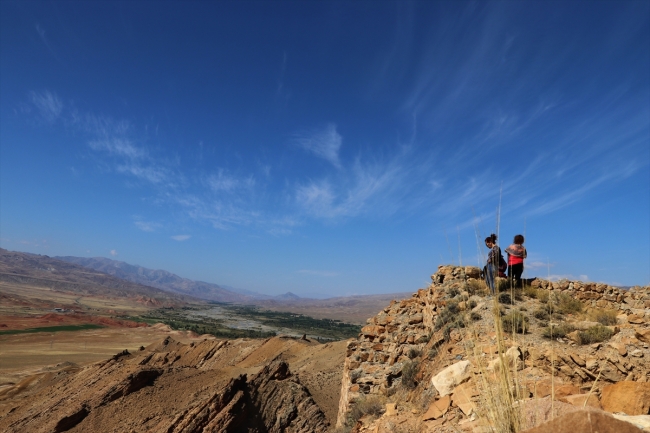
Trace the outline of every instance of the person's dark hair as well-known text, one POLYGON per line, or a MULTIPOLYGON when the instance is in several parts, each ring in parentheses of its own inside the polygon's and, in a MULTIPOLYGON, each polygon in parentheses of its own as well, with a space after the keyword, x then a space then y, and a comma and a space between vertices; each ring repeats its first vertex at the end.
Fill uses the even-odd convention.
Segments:
POLYGON ((496 244, 497 239, 497 235, 493 233, 485 239, 485 243, 492 242, 490 243, 496 244))
POLYGON ((519 234, 514 237, 514 244, 523 244, 524 242, 524 236, 520 234, 519 234))

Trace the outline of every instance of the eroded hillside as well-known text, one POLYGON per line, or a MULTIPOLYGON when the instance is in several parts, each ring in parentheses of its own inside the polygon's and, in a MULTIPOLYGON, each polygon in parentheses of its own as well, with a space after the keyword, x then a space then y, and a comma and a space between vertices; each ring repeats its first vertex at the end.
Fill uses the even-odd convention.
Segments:
POLYGON ((107 360, 79 368, 62 368, 35 384, 33 377, 0 392, 0 421, 8 432, 109 432, 126 431, 149 432, 232 432, 239 431, 262 432, 324 432, 335 419, 345 342, 322 344, 304 339, 276 337, 265 340, 206 340, 183 344, 169 338, 132 354, 120 353, 107 360))

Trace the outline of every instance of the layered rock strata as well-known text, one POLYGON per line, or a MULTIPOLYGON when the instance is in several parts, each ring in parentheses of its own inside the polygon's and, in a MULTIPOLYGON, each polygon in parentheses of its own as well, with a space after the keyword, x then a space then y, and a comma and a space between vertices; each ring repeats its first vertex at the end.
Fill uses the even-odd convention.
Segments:
POLYGON ((20 400, 0 421, 5 432, 111 432, 115 431, 183 433, 216 432, 277 432, 306 433, 327 431, 328 425, 325 416, 298 378, 290 372, 288 363, 278 358, 266 362, 262 368, 246 368, 242 362, 256 349, 241 341, 221 341, 209 340, 185 345, 168 338, 133 355, 124 351, 105 361, 72 371, 63 372, 42 389, 20 400))

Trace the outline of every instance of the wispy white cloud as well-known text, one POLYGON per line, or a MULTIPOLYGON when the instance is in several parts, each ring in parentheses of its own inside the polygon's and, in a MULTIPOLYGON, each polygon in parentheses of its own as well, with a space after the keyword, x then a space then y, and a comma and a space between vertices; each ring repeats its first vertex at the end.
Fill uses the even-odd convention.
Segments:
POLYGON ((550 281, 570 280, 568 281, 581 281, 585 282, 589 281, 589 279, 587 275, 582 274, 577 276, 577 277, 571 274, 552 274, 544 278, 550 281))
POLYGON ((321 158, 326 160, 339 169, 341 165, 339 158, 339 151, 342 144, 342 137, 337 131, 336 124, 329 124, 324 129, 305 133, 296 134, 295 141, 297 145, 321 158))
POLYGON ((113 249, 111 250, 109 251, 111 252, 109 252, 111 256, 116 257, 114 256, 118 256, 118 254, 117 250, 113 249))
POLYGON ((245 188, 249 189, 255 187, 255 180, 252 175, 242 178, 238 178, 230 174, 224 169, 220 168, 217 172, 211 174, 206 178, 206 182, 210 189, 215 192, 223 192, 230 193, 245 188))
POLYGON ((137 228, 143 231, 148 232, 154 232, 161 228, 163 224, 157 223, 159 222, 145 221, 137 219, 134 223, 137 228))
POLYGON ((88 142, 88 144, 93 150, 100 151, 105 151, 113 155, 124 157, 130 159, 137 159, 145 157, 146 153, 144 149, 136 147, 129 138, 121 137, 107 137, 105 138, 95 139, 88 142))
POLYGON ((171 239, 178 241, 185 241, 191 238, 191 235, 173 235, 175 236, 171 236, 171 239))
POLYGON ((47 37, 46 36, 46 32, 44 28, 38 23, 36 23, 35 26, 36 31, 44 45, 56 60, 60 60, 59 59, 56 53, 52 47, 47 37))
POLYGON ((53 123, 58 120, 62 113, 64 107, 63 104, 56 94, 54 94, 49 91, 45 91, 41 92, 30 92, 30 101, 37 110, 41 118, 49 123, 53 123))

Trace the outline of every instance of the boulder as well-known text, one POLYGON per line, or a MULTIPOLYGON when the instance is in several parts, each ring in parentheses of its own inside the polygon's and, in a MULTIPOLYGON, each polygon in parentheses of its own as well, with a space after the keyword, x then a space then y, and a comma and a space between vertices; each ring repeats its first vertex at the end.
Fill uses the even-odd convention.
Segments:
POLYGON ((570 395, 559 399, 559 400, 573 405, 579 407, 592 407, 596 409, 602 409, 598 397, 594 394, 576 394, 574 395, 570 395))
POLYGON ((630 423, 619 420, 608 414, 601 412, 590 410, 585 410, 566 414, 531 429, 523 431, 526 433, 547 433, 549 432, 558 433, 639 433, 639 429, 630 423))
POLYGON ((612 385, 606 386, 602 389, 601 398, 601 404, 604 410, 611 412, 621 412, 630 415, 646 415, 650 414, 650 383, 646 382, 640 383, 641 382, 623 381, 612 385))
POLYGON ((650 343, 650 329, 646 328, 636 328, 635 331, 635 337, 639 340, 646 343, 650 343))
POLYGON ((650 431, 650 415, 646 415, 630 416, 625 415, 613 414, 615 418, 632 424, 646 431, 650 431))
POLYGON ((451 394, 452 392, 457 386, 466 381, 471 377, 471 362, 466 360, 458 362, 444 369, 434 376, 431 380, 432 383, 441 396, 445 396, 451 394))

